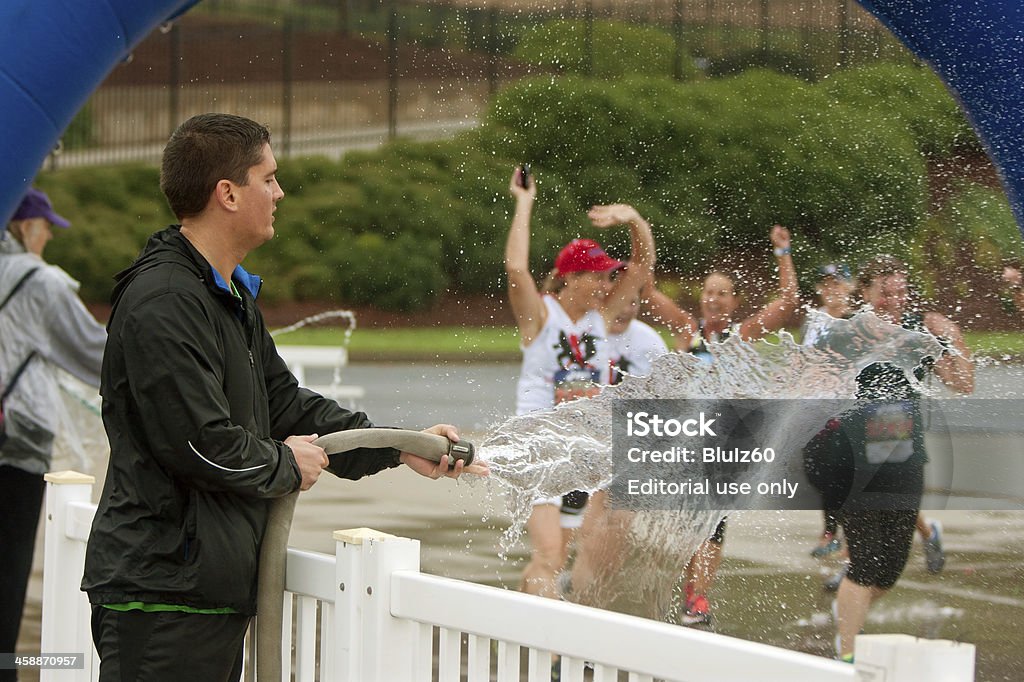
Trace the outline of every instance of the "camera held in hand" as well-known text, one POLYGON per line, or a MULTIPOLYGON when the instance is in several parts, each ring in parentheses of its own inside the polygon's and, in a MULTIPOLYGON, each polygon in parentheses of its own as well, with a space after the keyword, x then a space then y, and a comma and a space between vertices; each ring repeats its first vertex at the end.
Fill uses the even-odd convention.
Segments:
POLYGON ((530 163, 524 163, 520 165, 519 184, 523 189, 529 189, 530 185, 532 181, 531 176, 530 163))

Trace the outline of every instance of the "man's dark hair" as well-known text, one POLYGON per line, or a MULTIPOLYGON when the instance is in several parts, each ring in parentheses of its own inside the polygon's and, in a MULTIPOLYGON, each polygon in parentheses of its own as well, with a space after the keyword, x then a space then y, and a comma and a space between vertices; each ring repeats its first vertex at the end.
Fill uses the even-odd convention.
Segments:
POLYGON ((225 179, 239 185, 247 184, 249 169, 261 162, 263 146, 271 141, 269 130, 264 126, 244 117, 219 113, 208 113, 194 116, 181 124, 170 137, 163 154, 160 179, 160 186, 172 211, 179 220, 196 216, 202 212, 218 182, 225 179))

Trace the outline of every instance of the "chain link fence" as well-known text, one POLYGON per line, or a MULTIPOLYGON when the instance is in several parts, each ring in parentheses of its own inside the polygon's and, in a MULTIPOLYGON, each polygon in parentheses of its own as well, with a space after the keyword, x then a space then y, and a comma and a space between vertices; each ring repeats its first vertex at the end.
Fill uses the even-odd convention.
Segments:
MULTIPOLYGON (((60 145, 48 161, 48 168, 133 161, 156 162, 169 133, 186 117, 206 111, 228 111, 269 124, 275 136, 275 153, 283 157, 316 153, 336 156, 352 148, 372 147, 395 137, 440 138, 477 124, 493 94, 503 83, 552 68, 535 65, 517 49, 521 36, 542 22, 564 18, 582 23, 588 37, 595 22, 612 20, 656 27, 673 36, 677 78, 684 60, 692 60, 709 76, 724 75, 751 65, 763 65, 812 79, 849 64, 906 54, 898 42, 853 0, 566 0, 555 4, 515 0, 461 4, 447 0, 206 0, 177 22, 160 27, 111 73, 70 125, 60 145)), ((585 40, 584 74, 601 45, 585 40)))

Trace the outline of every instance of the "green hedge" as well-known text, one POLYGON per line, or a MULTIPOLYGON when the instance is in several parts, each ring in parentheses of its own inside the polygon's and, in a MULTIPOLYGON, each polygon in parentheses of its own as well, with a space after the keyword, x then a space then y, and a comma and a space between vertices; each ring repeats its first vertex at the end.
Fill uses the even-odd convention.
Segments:
POLYGON ((46 257, 64 268, 82 283, 81 294, 86 301, 103 302, 108 300, 115 274, 129 265, 134 260, 149 234, 172 221, 172 216, 158 187, 159 173, 156 168, 138 165, 124 165, 113 167, 76 168, 40 175, 37 184, 48 193, 57 211, 73 222, 69 230, 56 230, 56 237, 47 245, 46 257))
POLYGON ((920 258, 928 270, 940 271, 954 268, 959 254, 968 254, 973 264, 993 272, 998 271, 1005 260, 1020 260, 1024 255, 1024 244, 1021 240, 1021 234, 1004 193, 983 185, 963 182, 956 186, 948 203, 922 225, 917 240, 922 250, 920 258))
POLYGON ((927 196, 925 163, 907 129, 875 115, 832 103, 822 89, 771 71, 749 71, 739 77, 682 85, 663 79, 629 79, 613 84, 575 77, 529 79, 510 87, 496 97, 479 140, 502 155, 533 161, 538 168, 572 180, 581 207, 600 201, 626 201, 636 204, 659 228, 659 261, 668 268, 686 271, 723 247, 736 248, 762 239, 774 222, 790 225, 830 252, 849 249, 857 238, 869 232, 914 229, 921 217, 927 196))
POLYGON ((807 81, 815 81, 828 70, 822 63, 821 53, 804 49, 794 50, 756 47, 738 50, 710 60, 707 70, 707 75, 714 78, 732 76, 754 68, 761 68, 800 78, 807 81))
MULTIPOLYGON (((659 28, 608 20, 594 20, 591 25, 590 46, 588 50, 586 21, 577 19, 556 19, 531 27, 523 32, 512 54, 516 59, 561 73, 582 74, 605 79, 639 74, 669 76, 673 75, 673 64, 676 52, 675 41, 669 33, 659 28)), ((687 53, 681 61, 682 80, 691 80, 698 74, 692 58, 687 53)))
MULTIPOLYGON (((515 163, 531 162, 538 180, 539 198, 534 212, 531 265, 538 278, 546 272, 558 248, 576 236, 595 236, 619 256, 628 252, 627 230, 597 232, 588 226, 584 211, 592 204, 623 201, 634 204, 655 226, 660 269, 686 277, 701 273, 726 250, 764 250, 767 231, 774 222, 790 226, 798 235, 798 262, 804 276, 820 261, 839 257, 853 262, 884 249, 922 261, 930 235, 949 229, 985 245, 978 251, 987 262, 1019 251, 1019 240, 1005 201, 997 194, 965 186, 950 208, 929 219, 926 155, 940 155, 961 135, 938 90, 925 88, 918 68, 855 69, 815 84, 765 70, 752 70, 735 77, 680 84, 668 78, 632 76, 608 82, 575 75, 524 79, 497 94, 480 129, 442 143, 397 142, 371 152, 352 152, 339 162, 318 158, 281 161, 279 176, 286 195, 277 214, 277 237, 249 257, 246 266, 269 280, 264 295, 271 300, 328 300, 400 310, 423 309, 446 292, 499 294, 504 291, 503 248, 513 205, 506 186, 515 163), (842 94, 857 91, 857 77, 870 89, 885 80, 919 85, 864 101, 842 94)), ((87 300, 106 300, 112 275, 130 263, 150 233, 172 221, 159 190, 157 169, 141 166, 63 170, 42 176, 40 183, 76 225, 53 242, 49 255, 82 281, 87 300)))
POLYGON ((940 80, 929 68, 881 62, 837 72, 828 77, 822 84, 830 97, 837 103, 875 114, 890 123, 908 129, 920 150, 930 156, 942 157, 951 155, 958 147, 981 149, 975 135, 959 107, 940 80))

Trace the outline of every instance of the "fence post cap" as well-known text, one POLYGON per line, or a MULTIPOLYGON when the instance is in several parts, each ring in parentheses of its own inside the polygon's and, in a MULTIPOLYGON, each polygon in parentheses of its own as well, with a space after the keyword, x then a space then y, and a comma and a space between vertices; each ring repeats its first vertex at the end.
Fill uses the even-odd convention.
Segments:
POLYGON ((57 485, 83 485, 81 484, 91 485, 95 483, 95 477, 90 475, 70 470, 46 473, 43 478, 47 483, 51 483, 57 485))
POLYGON ((902 633, 882 633, 878 634, 858 634, 855 641, 866 646, 872 645, 889 646, 910 646, 934 649, 975 649, 976 645, 970 643, 951 640, 924 638, 902 633))
POLYGON ((366 541, 383 541, 389 539, 394 539, 398 537, 394 535, 368 528, 359 528, 333 531, 333 539, 353 545, 362 545, 366 541))

